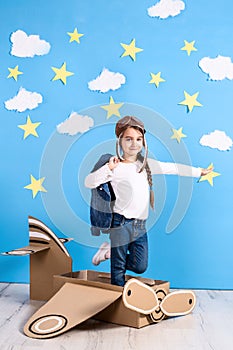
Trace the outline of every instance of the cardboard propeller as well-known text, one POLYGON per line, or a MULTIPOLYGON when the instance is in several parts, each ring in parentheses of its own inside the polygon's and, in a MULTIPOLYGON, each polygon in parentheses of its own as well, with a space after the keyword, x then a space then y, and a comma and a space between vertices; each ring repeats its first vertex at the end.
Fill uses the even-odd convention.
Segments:
POLYGON ((130 309, 146 315, 150 314, 153 322, 158 322, 166 316, 182 316, 187 314, 191 312, 195 306, 196 300, 195 294, 189 290, 180 290, 171 292, 167 294, 164 290, 160 289, 155 291, 149 286, 136 279, 132 278, 125 285, 122 296, 123 300, 125 306, 130 309), (143 294, 143 298, 141 297, 143 294))

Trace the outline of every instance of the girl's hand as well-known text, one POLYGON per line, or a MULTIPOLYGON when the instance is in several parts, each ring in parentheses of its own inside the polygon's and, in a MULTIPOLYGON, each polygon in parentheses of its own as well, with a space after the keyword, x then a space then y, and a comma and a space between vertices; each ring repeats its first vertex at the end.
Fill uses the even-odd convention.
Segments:
POLYGON ((120 159, 116 156, 112 156, 114 157, 111 157, 108 163, 109 169, 112 170, 117 167, 120 161, 120 159))
POLYGON ((205 168, 207 169, 203 168, 201 170, 201 176, 207 175, 208 174, 213 171, 214 168, 212 167, 208 167, 210 168, 205 168))

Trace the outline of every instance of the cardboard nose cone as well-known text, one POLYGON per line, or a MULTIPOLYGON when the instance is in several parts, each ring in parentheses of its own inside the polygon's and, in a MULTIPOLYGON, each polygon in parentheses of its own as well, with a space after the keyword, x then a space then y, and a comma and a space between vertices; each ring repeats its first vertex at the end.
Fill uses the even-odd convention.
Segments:
MULTIPOLYGON (((163 320, 166 316, 163 312, 159 306, 157 309, 153 311, 150 315, 150 317, 153 323, 157 323, 163 320)), ((167 291, 163 289, 160 289, 156 290, 156 294, 159 302, 160 304, 165 297, 166 297, 167 293, 167 291)))
POLYGON ((196 302, 196 298, 194 293, 191 291, 183 290, 181 291, 176 291, 172 292, 165 297, 162 301, 160 305, 160 307, 163 313, 167 316, 182 316, 187 314, 191 312, 195 306, 196 302))
POLYGON ((124 288, 122 298, 123 296, 123 301, 125 306, 130 309, 144 314, 149 314, 155 310, 159 305, 159 302, 156 294, 152 288, 141 282, 136 279, 132 278, 126 283, 124 288))

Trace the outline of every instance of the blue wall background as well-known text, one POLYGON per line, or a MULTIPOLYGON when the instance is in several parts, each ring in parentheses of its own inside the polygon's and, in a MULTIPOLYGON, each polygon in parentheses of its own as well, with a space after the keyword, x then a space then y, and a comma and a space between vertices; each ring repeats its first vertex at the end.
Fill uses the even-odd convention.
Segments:
MULTIPOLYGON (((134 113, 144 120, 148 133, 148 141, 151 154, 162 161, 182 161, 188 155, 194 166, 206 167, 212 162, 221 175, 213 179, 213 187, 206 181, 198 183, 194 178, 191 183, 171 176, 154 178, 156 195, 156 214, 151 213, 149 228, 150 262, 145 276, 171 281, 171 287, 233 289, 233 267, 232 248, 233 244, 232 199, 233 194, 232 177, 233 166, 232 151, 225 152, 199 145, 201 136, 217 129, 225 131, 232 139, 232 81, 227 79, 220 81, 210 81, 197 65, 200 59, 207 56, 212 57, 219 55, 233 57, 232 35, 233 31, 232 15, 233 5, 230 0, 225 0, 217 5, 210 1, 186 1, 186 8, 180 15, 162 20, 148 16, 147 9, 156 3, 151 0, 139 1, 76 0, 64 1, 0 1, 0 73, 1 101, 0 105, 1 125, 1 239, 0 252, 28 245, 28 215, 32 215, 43 221, 60 236, 67 236, 76 238, 67 247, 74 260, 74 269, 96 269, 109 272, 109 261, 96 268, 90 262, 98 246, 106 237, 92 238, 88 228, 90 191, 84 188, 83 181, 98 155, 106 151, 114 151, 114 123, 120 119, 116 116, 106 119, 106 113, 100 106, 107 105, 111 95, 117 103, 126 103, 120 110, 121 116, 127 113, 134 113), (9 36, 19 28, 29 34, 37 34, 52 45, 48 55, 22 58, 10 55, 11 45, 9 36), (94 118, 95 125, 88 132, 74 136, 58 135, 55 127, 67 118, 73 110, 94 118), (16 95, 20 87, 40 93, 44 101, 35 109, 21 113, 7 110, 3 103, 16 95), (126 83, 118 90, 101 93, 88 90, 88 83, 99 75, 104 67, 125 75, 126 83), (187 186, 187 193, 191 192, 189 205, 185 211, 179 214, 182 220, 169 234, 166 228, 182 186, 187 186), (28 114, 34 122, 42 122, 37 130, 39 138, 31 135, 24 140, 22 130, 17 126, 24 124, 28 114), (184 89, 191 95, 199 91, 198 101, 204 106, 195 108, 188 114, 185 107, 178 104, 184 99, 184 89), (67 62, 67 70, 75 73, 63 85, 61 81, 52 81, 54 73, 50 67, 61 67, 63 62, 67 62), (167 125, 178 129, 182 127, 187 137, 179 144, 168 136, 171 130, 159 130, 160 121, 166 121, 167 125), (24 188, 30 181, 30 173, 36 178, 45 177, 43 185, 47 192, 39 192, 33 200, 31 191, 24 188), (120 43, 128 44, 135 38, 137 47, 144 48, 136 57, 136 61, 121 56, 124 51, 120 43), (184 40, 195 41, 196 51, 189 56, 180 49, 184 44, 184 40), (150 73, 160 72, 165 81, 157 87, 150 83, 150 73), (85 35, 78 42, 69 43, 67 32, 73 32, 74 28, 85 35), (18 76, 18 81, 8 77, 8 68, 17 66, 24 73, 18 76)), ((14 257, 0 256, 0 281, 19 282, 29 282, 29 261, 27 257, 14 257)))

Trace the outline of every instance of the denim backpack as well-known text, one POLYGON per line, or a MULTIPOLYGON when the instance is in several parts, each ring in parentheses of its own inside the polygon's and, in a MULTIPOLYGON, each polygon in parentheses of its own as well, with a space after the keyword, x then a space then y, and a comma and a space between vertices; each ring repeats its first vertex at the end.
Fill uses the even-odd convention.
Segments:
MULTIPOLYGON (((91 226, 91 233, 95 236, 99 236, 101 232, 104 233, 108 233, 111 227, 112 219, 112 209, 115 199, 115 195, 110 182, 108 182, 98 186, 98 187, 91 190, 90 216, 91 226)), ((93 168, 91 172, 93 172, 97 170, 107 163, 112 156, 112 154, 103 154, 93 168)))

